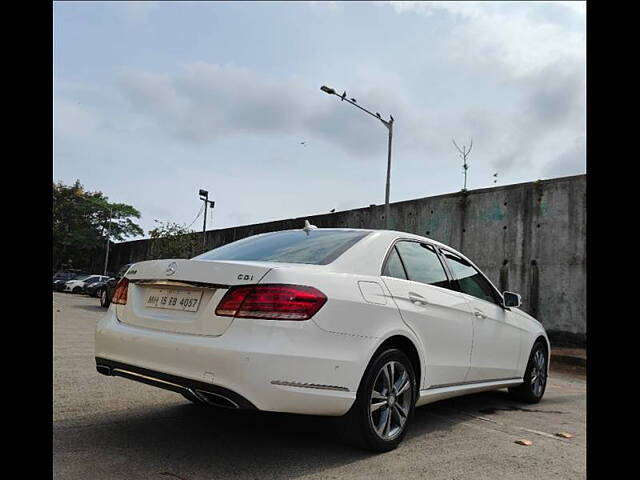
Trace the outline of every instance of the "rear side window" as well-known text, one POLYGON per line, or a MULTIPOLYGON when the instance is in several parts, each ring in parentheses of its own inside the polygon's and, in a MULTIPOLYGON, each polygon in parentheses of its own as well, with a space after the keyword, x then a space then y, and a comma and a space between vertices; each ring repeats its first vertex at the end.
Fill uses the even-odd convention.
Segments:
POLYGON ((198 260, 222 260, 263 261, 325 265, 333 261, 371 232, 354 230, 313 230, 308 233, 302 230, 290 230, 253 236, 219 247, 194 258, 198 260))
POLYGON ((407 273, 408 279, 414 281, 436 286, 443 288, 449 288, 449 282, 442 264, 439 259, 437 254, 431 246, 416 242, 406 241, 402 241, 395 244, 407 273))
POLYGON ((500 303, 494 289, 484 276, 465 260, 449 252, 442 250, 451 271, 458 283, 462 292, 480 299, 493 303, 500 303))
POLYGON ((395 247, 391 251, 388 257, 385 265, 382 272, 383 276, 393 277, 407 280, 407 277, 399 256, 395 247))

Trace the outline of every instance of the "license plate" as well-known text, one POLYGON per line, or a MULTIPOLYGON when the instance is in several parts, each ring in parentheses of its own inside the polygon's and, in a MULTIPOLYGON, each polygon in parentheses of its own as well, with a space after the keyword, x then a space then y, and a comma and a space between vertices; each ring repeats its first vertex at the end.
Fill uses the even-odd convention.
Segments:
POLYGON ((166 289, 150 288, 145 294, 145 307, 193 312, 197 312, 203 293, 204 292, 195 290, 166 289))

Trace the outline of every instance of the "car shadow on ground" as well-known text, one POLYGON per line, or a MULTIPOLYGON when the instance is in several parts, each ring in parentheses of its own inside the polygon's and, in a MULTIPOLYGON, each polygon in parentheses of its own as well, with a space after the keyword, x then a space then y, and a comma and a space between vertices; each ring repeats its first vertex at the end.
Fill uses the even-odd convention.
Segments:
MULTIPOLYGON (((318 474, 322 471, 360 461, 376 454, 345 445, 338 437, 338 422, 337 418, 245 411, 235 411, 190 404, 185 399, 185 403, 115 412, 104 418, 87 417, 81 422, 91 424, 95 432, 89 446, 81 433, 82 428, 68 427, 54 428, 55 444, 64 445, 66 451, 81 449, 88 455, 93 450, 98 460, 87 466, 98 464, 105 475, 126 469, 131 472, 144 465, 147 471, 152 464, 158 475, 164 474, 181 478, 200 478, 206 472, 207 478, 255 478, 258 471, 260 478, 277 478, 318 474)), ((445 400, 416 409, 415 419, 400 449, 416 438, 451 429, 458 423, 470 420, 450 412, 462 409, 470 412, 491 409, 507 409, 516 404, 508 399, 505 392, 488 392, 467 396, 461 404, 459 399, 445 400)), ((65 460, 61 458, 55 462, 62 464, 65 460)))
MULTIPOLYGON (((106 312, 107 310, 108 309, 102 307, 98 304, 96 305, 79 305, 72 307, 79 309, 94 312, 106 312)), ((100 302, 99 301, 99 299, 96 299, 96 302, 100 302)))

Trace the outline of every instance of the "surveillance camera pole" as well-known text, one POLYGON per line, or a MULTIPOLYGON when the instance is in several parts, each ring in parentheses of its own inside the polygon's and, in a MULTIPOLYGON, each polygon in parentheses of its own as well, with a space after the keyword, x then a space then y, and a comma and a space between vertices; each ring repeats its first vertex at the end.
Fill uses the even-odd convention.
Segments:
POLYGON ((389 120, 382 119, 378 112, 375 114, 359 105, 352 99, 346 98, 346 91, 341 96, 332 88, 323 85, 320 89, 327 94, 338 96, 342 101, 345 101, 358 108, 368 114, 376 118, 383 123, 388 130, 388 156, 386 182, 385 197, 385 226, 388 230, 390 227, 390 207, 389 203, 390 191, 390 175, 391 161, 392 143, 394 118, 391 115, 389 120))

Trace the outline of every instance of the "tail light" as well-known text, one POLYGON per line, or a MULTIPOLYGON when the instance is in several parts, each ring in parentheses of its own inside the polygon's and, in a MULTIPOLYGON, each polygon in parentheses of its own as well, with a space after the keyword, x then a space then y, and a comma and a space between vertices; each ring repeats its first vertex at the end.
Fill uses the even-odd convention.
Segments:
POLYGON ((123 276, 118 282, 115 289, 112 299, 112 303, 117 304, 126 305, 127 301, 127 296, 128 292, 129 280, 123 276))
POLYGON ((253 318, 279 320, 306 320, 310 318, 323 306, 327 299, 323 293, 313 287, 293 285, 271 284, 231 287, 221 300, 215 312, 219 316, 230 316, 238 318, 253 318))

